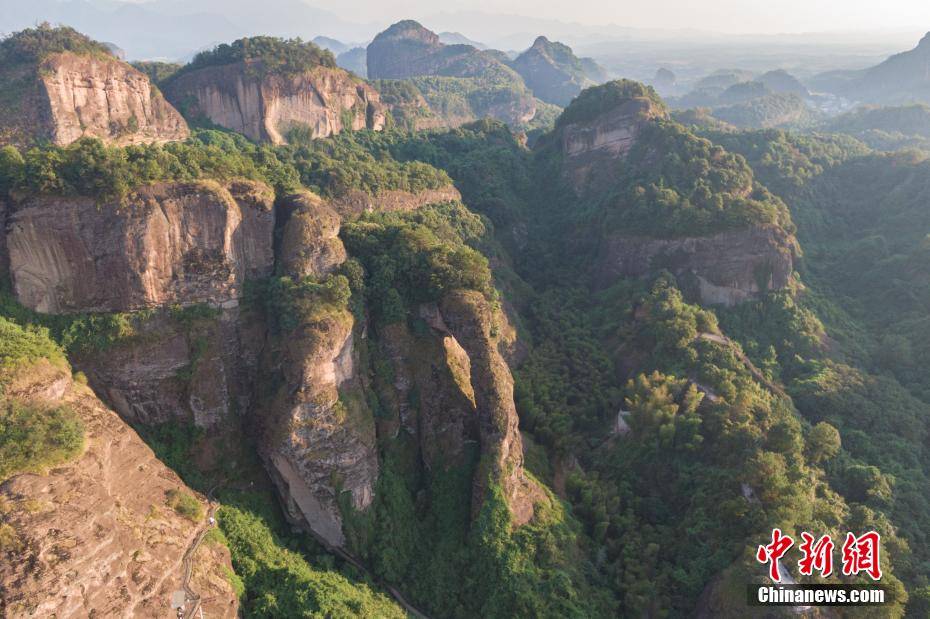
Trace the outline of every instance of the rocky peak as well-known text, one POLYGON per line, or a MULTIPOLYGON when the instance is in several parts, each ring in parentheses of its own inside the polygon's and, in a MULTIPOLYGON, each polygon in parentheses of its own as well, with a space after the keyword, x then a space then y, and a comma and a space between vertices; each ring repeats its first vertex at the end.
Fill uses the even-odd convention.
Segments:
POLYGON ((636 141, 638 134, 644 126, 656 120, 669 118, 667 109, 652 89, 635 82, 620 80, 586 90, 567 108, 558 121, 557 134, 560 140, 563 159, 563 172, 578 192, 589 189, 591 172, 611 161, 625 157, 636 141))
POLYGON ((392 25, 387 29, 376 36, 373 42, 394 41, 405 41, 414 42, 433 47, 438 47, 442 45, 439 35, 431 31, 423 26, 415 20, 402 20, 392 25))
POLYGON ((550 44, 550 42, 548 38, 542 35, 540 35, 535 39, 533 45, 532 43, 531 49, 544 50, 548 48, 550 44))
POLYGON ((594 79, 601 77, 602 71, 593 60, 588 59, 584 62, 574 54, 570 47, 558 42, 553 42, 544 36, 538 36, 532 46, 514 60, 513 67, 523 78, 526 83, 541 100, 558 105, 565 106, 584 88, 594 84, 594 79))
POLYGON ((918 43, 917 49, 919 49, 930 53, 930 32, 927 32, 918 43))
POLYGON ((336 65, 331 53, 308 43, 265 37, 239 40, 197 57, 192 63, 167 80, 163 87, 169 100, 175 102, 188 117, 207 119, 216 124, 241 133, 253 140, 284 144, 292 131, 311 139, 326 137, 348 130, 368 129, 381 131, 385 122, 385 113, 377 92, 362 80, 336 65))
POLYGON ((9 100, 0 111, 0 142, 23 146, 45 139, 59 145, 66 145, 82 137, 93 137, 118 145, 159 142, 185 139, 189 133, 187 125, 180 115, 151 84, 147 76, 111 54, 104 45, 92 41, 67 28, 57 29, 39 28, 18 33, 0 43, 0 89, 7 91, 9 100))

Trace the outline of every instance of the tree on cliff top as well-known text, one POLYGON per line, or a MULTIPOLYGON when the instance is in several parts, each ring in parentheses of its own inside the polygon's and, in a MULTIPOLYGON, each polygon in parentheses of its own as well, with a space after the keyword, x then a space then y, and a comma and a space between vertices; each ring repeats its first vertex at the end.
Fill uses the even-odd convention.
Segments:
POLYGON ((13 34, 0 41, 0 66, 42 61, 46 57, 55 53, 68 52, 84 55, 100 55, 113 56, 105 44, 93 40, 70 27, 53 27, 46 22, 34 28, 27 29, 13 34))
POLYGON ((245 62, 260 61, 263 70, 270 73, 297 74, 321 66, 336 68, 335 58, 330 51, 322 49, 311 42, 305 42, 298 38, 288 39, 266 36, 256 36, 239 39, 230 44, 222 44, 211 50, 201 52, 185 67, 175 75, 201 68, 245 62))

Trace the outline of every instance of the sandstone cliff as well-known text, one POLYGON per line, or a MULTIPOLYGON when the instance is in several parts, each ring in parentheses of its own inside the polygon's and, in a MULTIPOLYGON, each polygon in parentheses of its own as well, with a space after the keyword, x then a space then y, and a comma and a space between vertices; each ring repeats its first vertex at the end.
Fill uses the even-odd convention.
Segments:
POLYGON ((439 304, 438 314, 425 313, 432 328, 453 338, 468 358, 468 381, 463 384, 470 387, 475 407, 482 456, 491 463, 488 479, 481 479, 482 471, 478 471, 473 496, 473 509, 477 512, 485 498, 486 483, 500 483, 509 506, 514 524, 523 525, 533 517, 535 502, 543 497, 541 489, 525 475, 523 467, 523 448, 513 396, 513 380, 510 370, 499 351, 493 330, 499 319, 485 298, 476 291, 458 291, 446 295, 439 304))
POLYGON ((264 324, 252 311, 236 308, 209 310, 204 307, 203 316, 187 318, 175 311, 163 310, 133 320, 133 334, 99 350, 84 350, 73 355, 73 363, 86 374, 92 388, 125 420, 145 427, 169 422, 226 432, 237 427, 239 415, 250 409, 261 350, 265 336, 264 324))
POLYGON ((755 297, 764 292, 789 288, 794 282, 794 263, 800 251, 795 238, 776 225, 761 225, 704 237, 689 237, 677 239, 656 239, 625 236, 621 234, 611 235, 605 239, 598 261, 598 280, 606 286, 619 277, 639 277, 665 269, 676 275, 682 287, 704 303, 731 306, 755 297))
MULTIPOLYGON (((767 215, 744 216, 746 202, 756 195, 752 174, 745 163, 703 142, 669 120, 667 110, 655 94, 633 82, 620 81, 586 91, 565 112, 548 147, 555 150, 563 181, 569 185, 578 199, 599 211, 598 251, 593 270, 597 284, 606 288, 619 278, 650 276, 667 269, 678 277, 679 285, 702 303, 732 306, 768 291, 790 288, 794 283, 794 264, 800 252, 786 211, 779 220, 777 204, 766 205, 767 215), (624 219, 624 212, 636 208, 637 195, 646 197, 646 185, 668 186, 679 198, 699 183, 709 187, 716 183, 717 209, 705 211, 704 222, 717 217, 715 224, 702 226, 696 217, 686 223, 664 226, 640 221, 636 217, 676 217, 679 213, 665 211, 645 197, 634 217, 624 219), (702 160, 702 167, 689 162, 693 169, 681 169, 667 163, 671 151, 679 150, 693 161, 702 160), (744 209, 740 215, 745 223, 718 214, 726 209, 744 209), (768 216, 780 223, 754 223, 768 216), (605 226, 603 220, 618 222, 605 226)), ((684 211, 691 205, 677 206, 684 211)))
POLYGON ((18 146, 26 146, 40 140, 47 140, 59 145, 66 145, 82 137, 94 137, 119 145, 183 140, 189 135, 187 124, 181 116, 150 83, 148 77, 127 64, 113 57, 102 55, 82 55, 66 52, 49 56, 37 65, 10 66, 0 69, 0 82, 11 100, 0 114, 0 144, 11 143, 18 146))
MULTIPOLYGON (((207 502, 184 485, 173 471, 165 467, 145 444, 115 413, 105 407, 88 388, 72 382, 68 372, 42 361, 15 379, 4 395, 40 406, 67 406, 78 415, 85 429, 85 451, 75 460, 44 473, 17 475, 0 485, 0 517, 6 532, 0 551, 0 614, 12 617, 171 617, 171 594, 183 586, 182 557, 205 525, 205 515, 192 521, 171 507, 171 498, 176 493, 192 496, 204 511, 207 502)), ((193 557, 194 574, 189 586, 202 598, 205 617, 237 617, 238 600, 226 577, 231 568, 228 550, 216 546, 199 548, 193 557)))
POLYGON ((7 244, 14 290, 20 302, 37 311, 55 313, 99 311, 126 311, 174 303, 190 304, 200 302, 235 305, 245 279, 270 275, 273 267, 272 231, 274 226, 273 195, 269 187, 253 182, 233 182, 226 185, 204 181, 192 183, 162 183, 137 189, 122 204, 108 203, 97 206, 90 198, 37 198, 18 206, 8 219, 7 244))
POLYGON ((282 224, 278 260, 278 269, 281 273, 297 278, 326 275, 346 259, 346 251, 338 236, 340 228, 340 216, 330 205, 317 196, 309 192, 286 197, 282 202, 281 213, 282 224))
POLYGON ((336 310, 306 322, 293 331, 286 334, 269 351, 280 362, 272 367, 282 374, 283 383, 264 413, 262 449, 273 478, 283 496, 287 513, 295 521, 307 523, 314 533, 332 547, 342 547, 345 543, 338 495, 345 492, 353 509, 363 511, 371 504, 378 468, 374 419, 361 392, 360 379, 356 371, 358 360, 354 344, 353 319, 348 311, 336 310))
POLYGON ((190 118, 205 118, 216 124, 241 133, 253 140, 281 144, 286 143, 288 134, 292 130, 307 133, 309 138, 327 137, 345 130, 369 129, 380 130, 384 127, 385 115, 377 92, 361 80, 342 69, 320 66, 294 75, 278 74, 264 71, 260 60, 205 67, 180 74, 165 85, 166 96, 190 118))
POLYGON ((563 173, 577 193, 596 191, 603 187, 603 183, 610 180, 611 173, 610 167, 619 160, 623 160, 634 144, 642 128, 654 120, 667 118, 667 112, 646 97, 632 97, 591 118, 565 124, 560 129, 559 135, 563 162, 563 173))

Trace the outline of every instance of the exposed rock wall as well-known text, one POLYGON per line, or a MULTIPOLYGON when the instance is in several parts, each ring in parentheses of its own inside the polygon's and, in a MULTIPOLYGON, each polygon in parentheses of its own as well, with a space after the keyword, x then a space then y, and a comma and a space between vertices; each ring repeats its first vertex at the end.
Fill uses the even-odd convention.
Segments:
POLYGON ((269 353, 279 360, 277 370, 282 377, 282 385, 262 415, 264 430, 262 448, 273 477, 283 496, 287 513, 294 521, 304 521, 331 546, 341 547, 345 544, 338 493, 347 492, 353 509, 364 510, 371 504, 378 468, 374 419, 362 392, 354 344, 352 315, 348 311, 340 310, 327 313, 281 336, 269 353))
POLYGON ((59 145, 67 145, 82 137, 94 137, 117 145, 173 141, 188 138, 189 130, 183 118, 150 83, 147 76, 115 58, 101 55, 79 55, 67 52, 50 56, 37 66, 0 68, 0 82, 16 100, 8 104, 8 109, 0 113, 0 144, 10 143, 23 147, 41 140, 47 140, 59 145))
POLYGON ((114 59, 64 53, 49 58, 42 64, 39 71, 51 112, 51 140, 57 144, 64 145, 86 136, 96 137, 118 144, 161 142, 185 139, 189 133, 186 123, 181 116, 150 83, 148 77, 127 64, 114 59))
POLYGON ((541 496, 541 490, 524 475, 522 441, 518 426, 518 418, 513 398, 513 378, 492 334, 494 319, 492 310, 486 299, 476 291, 457 291, 446 295, 439 305, 439 314, 430 321, 432 327, 451 335, 468 357, 470 382, 474 396, 482 454, 492 463, 490 480, 476 479, 473 500, 475 514, 485 499, 486 482, 500 483, 509 505, 514 523, 519 526, 529 521, 534 514, 534 504, 541 496))
POLYGON ((366 212, 412 211, 430 204, 461 200, 461 194, 453 185, 416 192, 411 192, 400 190, 386 190, 375 196, 359 191, 351 191, 331 201, 331 207, 344 217, 356 216, 366 212))
POLYGON ((39 198, 22 205, 9 217, 7 241, 14 290, 20 302, 37 311, 52 313, 100 311, 124 311, 175 303, 235 304, 246 279, 270 275, 273 267, 273 194, 266 185, 238 181, 223 186, 207 181, 190 183, 163 183, 138 189, 121 205, 112 202, 97 206, 91 199, 67 198, 39 198))
POLYGON ((340 218, 338 213, 319 197, 309 192, 305 192, 286 197, 281 205, 283 224, 278 255, 278 270, 282 273, 298 279, 309 275, 320 276, 327 274, 346 259, 346 251, 338 235, 340 230, 340 218))
POLYGON ((646 123, 666 116, 666 112, 646 98, 632 98, 608 112, 600 115, 588 122, 569 124, 562 128, 561 135, 564 174, 577 192, 596 190, 600 185, 597 181, 598 172, 610 173, 604 169, 612 163, 625 157, 635 143, 639 132, 646 123))
MULTIPOLYGON (((12 538, 4 542, 0 571, 0 609, 6 617, 172 617, 171 594, 182 586, 182 557, 205 521, 191 522, 168 506, 168 492, 191 494, 205 507, 205 501, 184 485, 174 472, 163 465, 133 430, 83 386, 73 384, 68 373, 44 363, 34 368, 5 396, 27 399, 38 405, 67 405, 80 416, 85 428, 86 449, 81 456, 42 475, 26 474, 13 477, 0 486, 0 502, 4 510, 3 522, 10 527, 12 538)), ((237 617, 238 600, 223 571, 232 569, 226 548, 210 548, 208 563, 197 563, 191 587, 203 596, 205 615, 213 617, 237 617)))
POLYGON ((237 416, 248 411, 251 405, 260 354, 265 338, 265 324, 251 312, 232 308, 216 311, 218 315, 182 323, 169 312, 160 312, 136 327, 137 335, 98 351, 84 351, 74 356, 75 365, 85 372, 97 393, 126 420, 146 426, 170 422, 226 431, 235 425, 237 416))
POLYGON ((618 277, 638 277, 666 269, 678 276, 685 287, 691 289, 703 303, 731 306, 755 297, 762 291, 787 289, 793 281, 794 266, 799 250, 796 239, 776 225, 760 225, 741 230, 729 231, 706 237, 692 237, 676 239, 657 239, 612 235, 605 240, 598 262, 598 278, 601 285, 607 286, 618 277))
POLYGON ((203 116, 216 124, 241 133, 253 140, 282 144, 286 143, 288 132, 294 129, 309 131, 311 138, 325 137, 347 130, 369 129, 380 130, 384 127, 385 115, 378 93, 364 82, 340 68, 318 67, 296 75, 265 74, 258 63, 237 63, 229 65, 204 68, 180 75, 166 86, 166 95, 190 117, 203 116))

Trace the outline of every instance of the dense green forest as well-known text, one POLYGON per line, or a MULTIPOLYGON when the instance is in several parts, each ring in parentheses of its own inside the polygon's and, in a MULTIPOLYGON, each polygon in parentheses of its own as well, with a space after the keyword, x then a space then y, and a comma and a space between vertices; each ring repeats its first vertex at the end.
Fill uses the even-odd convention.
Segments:
MULTIPOLYGON (((0 193, 16 204, 41 193, 123 201, 141 184, 167 180, 250 178, 267 182, 279 197, 304 187, 330 199, 352 191, 423 190, 455 183, 463 199, 406 212, 368 212, 343 223, 340 235, 350 259, 328 277, 253 281, 246 303, 279 339, 328 312, 353 313, 358 331, 368 400, 378 423, 393 430, 376 437, 380 470, 371 508, 361 513, 343 504, 349 550, 366 563, 366 574, 287 527, 250 442, 248 424, 223 438, 226 457, 218 470, 198 470, 189 455, 212 438, 184 426, 151 427, 143 434, 163 460, 202 492, 221 479, 254 480, 263 491, 230 486, 219 490, 221 539, 230 549, 246 616, 402 616, 380 586, 396 586, 415 605, 438 617, 500 617, 691 616, 742 616, 746 583, 762 579, 753 551, 774 529, 833 534, 874 529, 882 533, 885 579, 893 600, 873 617, 922 616, 930 604, 930 324, 930 210, 930 161, 915 153, 877 153, 853 137, 831 134, 693 129, 670 119, 653 89, 623 80, 584 91, 531 151, 507 126, 486 119, 451 130, 358 132, 278 147, 256 144, 229 132, 198 130, 185 143, 115 148, 87 139, 68 146, 0 149, 0 193), (400 425, 387 341, 403 337, 420 362, 436 344, 416 308, 463 289, 511 317, 526 353, 512 362, 515 401, 525 439, 528 475, 543 487, 533 521, 514 528, 502 488, 491 480, 477 512, 472 506, 473 481, 487 468, 476 447, 448 466, 430 468, 400 425), (798 235, 803 251, 796 288, 768 292, 734 307, 704 307, 667 271, 598 283, 594 264, 606 234, 621 233, 669 241, 761 225, 798 235), (634 97, 656 106, 626 157, 605 163, 591 187, 576 192, 565 179, 560 137, 569 125, 586 123, 634 97)), ((109 345, 131 335, 148 313, 43 317, 18 306, 7 290, 0 300, 0 356, 6 364, 109 345)), ((254 58, 285 67, 332 60, 309 45, 294 57, 257 37, 198 56, 197 66, 254 58)), ((77 431, 63 410, 28 424, 32 411, 11 408, 0 412, 0 434, 22 425, 41 446, 63 435, 54 457, 73 452, 77 431)), ((430 77, 451 102, 475 95, 460 83, 430 77)), ((175 321, 212 320, 209 308, 174 309, 175 321)), ((16 471, 39 466, 20 453, 1 453, 16 471)), ((382 84, 389 96, 412 101, 415 91, 382 84)))
POLYGON ((241 62, 250 63, 250 67, 259 72, 286 75, 294 75, 321 66, 332 68, 336 67, 335 56, 328 50, 322 49, 310 42, 305 42, 298 38, 284 40, 276 37, 262 36, 241 38, 229 44, 221 44, 212 49, 198 53, 191 62, 172 74, 172 77, 207 67, 226 65, 241 62))

